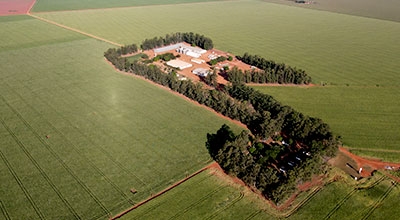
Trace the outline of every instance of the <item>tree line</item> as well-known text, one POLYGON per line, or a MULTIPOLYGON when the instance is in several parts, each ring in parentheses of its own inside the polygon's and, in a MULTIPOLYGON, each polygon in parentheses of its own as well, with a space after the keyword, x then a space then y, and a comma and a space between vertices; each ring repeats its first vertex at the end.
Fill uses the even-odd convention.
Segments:
POLYGON ((197 46, 202 48, 206 50, 208 50, 213 48, 213 43, 211 39, 202 35, 195 33, 197 34, 190 32, 183 33, 177 32, 179 33, 167 34, 166 36, 162 37, 155 37, 150 39, 146 39, 142 42, 141 47, 141 49, 146 50, 148 50, 160 47, 178 43, 183 42, 185 42, 194 46, 197 46))
MULTIPOLYGON (((327 166, 323 161, 320 156, 302 156, 301 163, 299 162, 290 169, 285 168, 284 173, 275 167, 280 157, 276 154, 272 160, 268 161, 259 160, 265 157, 261 156, 261 152, 248 152, 256 145, 260 145, 267 149, 274 150, 275 146, 270 146, 259 142, 247 131, 243 131, 237 135, 233 133, 229 126, 224 125, 214 134, 207 134, 207 139, 206 146, 211 156, 221 167, 225 172, 239 178, 251 188, 261 193, 261 194, 275 203, 278 204, 290 197, 290 195, 296 191, 297 184, 300 182, 310 181, 313 175, 321 174, 326 171, 327 166)), ((294 152, 298 155, 300 152, 294 152)))
POLYGON ((250 71, 245 71, 244 73, 240 70, 231 71, 230 73, 229 79, 237 83, 269 83, 292 84, 310 84, 312 80, 310 76, 308 76, 304 70, 289 66, 283 63, 277 63, 271 60, 267 60, 264 58, 257 55, 251 55, 246 53, 242 56, 236 56, 239 60, 247 64, 258 68, 259 70, 254 69, 250 71))

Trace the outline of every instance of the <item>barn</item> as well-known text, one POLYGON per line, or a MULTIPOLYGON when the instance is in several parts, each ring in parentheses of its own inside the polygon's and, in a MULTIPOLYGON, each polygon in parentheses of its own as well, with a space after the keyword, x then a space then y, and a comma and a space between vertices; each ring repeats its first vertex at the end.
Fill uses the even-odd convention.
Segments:
POLYGON ((169 66, 180 69, 181 70, 192 67, 193 65, 191 64, 178 59, 173 60, 169 61, 166 64, 169 66))

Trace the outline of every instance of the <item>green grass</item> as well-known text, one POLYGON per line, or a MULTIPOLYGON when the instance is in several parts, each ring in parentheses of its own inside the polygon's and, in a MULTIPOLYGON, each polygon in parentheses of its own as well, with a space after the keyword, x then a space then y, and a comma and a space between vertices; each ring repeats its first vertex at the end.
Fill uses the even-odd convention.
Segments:
POLYGON ((129 62, 133 62, 141 59, 141 57, 145 54, 142 53, 137 54, 132 56, 127 57, 127 59, 129 62))
POLYGON ((168 0, 168 2, 161 0, 116 0, 112 1, 106 0, 71 0, 67 1, 59 0, 37 0, 37 1, 33 8, 33 12, 49 11, 72 10, 90 9, 107 8, 137 6, 156 5, 171 4, 194 3, 199 2, 220 1, 222 0, 168 0))
POLYGON ((311 9, 321 10, 353 15, 394 21, 400 22, 400 2, 396 0, 383 0, 379 1, 371 0, 337 0, 333 1, 329 0, 317 0, 312 4, 296 4, 294 0, 291 1, 287 0, 263 0, 266 2, 275 3, 311 9))
MULTIPOLYGON (((36 219, 40 217, 51 219, 71 219, 78 215, 81 219, 107 218, 108 214, 115 214, 155 193, 206 165, 210 159, 204 145, 207 133, 216 131, 223 123, 229 123, 210 112, 145 81, 117 73, 104 60, 102 54, 110 45, 36 20, 16 18, 15 21, 0 22, 0 29, 9 34, 8 41, 0 41, 0 171, 0 212, 14 219, 36 219), (139 193, 133 195, 129 190, 134 187, 139 193), (30 37, 26 37, 28 27, 30 37)), ((229 124, 238 130, 236 126, 229 124)))

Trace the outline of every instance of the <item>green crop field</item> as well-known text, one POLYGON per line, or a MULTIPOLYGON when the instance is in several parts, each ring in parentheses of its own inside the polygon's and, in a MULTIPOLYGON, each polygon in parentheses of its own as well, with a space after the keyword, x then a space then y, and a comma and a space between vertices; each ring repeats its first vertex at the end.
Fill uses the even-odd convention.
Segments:
POLYGON ((1 34, 8 40, 0 42, 0 173, 0 199, 2 215, 15 219, 67 219, 80 218, 84 219, 105 218, 109 215, 117 213, 172 184, 206 165, 211 160, 204 145, 207 132, 213 132, 223 124, 228 122, 208 111, 145 81, 117 73, 104 60, 103 53, 110 45, 25 16, 15 16, 11 18, 0 18, 1 34), (135 195, 129 191, 133 188, 138 191, 135 195))
POLYGON ((42 13, 36 15, 118 43, 127 44, 134 42, 140 44, 145 38, 149 38, 179 31, 183 32, 190 31, 203 34, 213 39, 216 48, 239 55, 245 52, 255 54, 307 70, 313 78, 315 83, 322 82, 343 85, 387 85, 396 86, 399 78, 398 69, 400 69, 400 57, 394 55, 400 53, 400 46, 397 42, 400 31, 399 23, 312 10, 267 3, 258 1, 243 0, 231 2, 219 2, 192 4, 151 6, 145 9, 139 8, 125 8, 121 9, 42 13), (196 17, 192 14, 202 14, 196 17))
POLYGON ((207 170, 190 179, 178 187, 173 189, 165 194, 145 204, 125 215, 122 219, 249 219, 249 217, 258 215, 271 218, 267 213, 260 213, 259 207, 262 206, 262 202, 251 196, 245 195, 243 188, 233 187, 207 170))
POLYGON ((393 185, 391 180, 381 175, 378 175, 370 180, 363 186, 352 185, 342 181, 332 183, 326 186, 309 201, 288 219, 307 219, 311 218, 315 219, 385 219, 385 217, 390 218, 397 215, 396 202, 394 199, 400 195, 400 191, 398 185, 393 185), (356 188, 361 187, 360 190, 356 188))
MULTIPOLYGON (((292 106, 300 111, 310 115, 324 119, 332 128, 337 133, 342 135, 344 144, 356 148, 374 148, 381 149, 400 150, 400 138, 398 125, 400 124, 400 102, 398 98, 397 87, 380 87, 372 86, 368 87, 346 86, 334 86, 303 88, 290 87, 269 87, 256 86, 253 87, 261 91, 272 95, 283 103, 292 106)), ((390 157, 390 152, 386 153, 390 157)))
POLYGON ((312 2, 312 4, 299 4, 295 3, 295 0, 264 0, 262 1, 300 7, 308 9, 312 9, 328 11, 366 17, 395 21, 400 22, 400 2, 396 0, 379 0, 381 1, 370 0, 311 0, 307 2, 312 2))
POLYGON ((316 84, 326 84, 330 86, 307 90, 294 88, 267 88, 263 91, 269 92, 285 104, 291 105, 308 114, 321 118, 331 124, 335 132, 342 136, 345 144, 352 147, 365 148, 399 149, 400 138, 398 125, 400 121, 400 107, 398 99, 400 72, 400 47, 397 38, 400 34, 400 23, 373 19, 266 3, 261 1, 245 1, 201 3, 201 7, 190 5, 165 5, 148 7, 144 10, 136 8, 78 12, 44 13, 39 16, 124 44, 135 42, 140 43, 143 39, 178 31, 191 31, 205 34, 213 39, 217 48, 239 54, 247 51, 253 54, 258 54, 268 58, 307 70, 316 84), (200 20, 191 14, 202 14, 200 20), (163 11, 169 11, 168 15, 163 11))
MULTIPOLYGON (((176 188, 145 204, 125 215, 122 219, 275 219, 282 218, 287 215, 273 210, 253 195, 247 193, 242 187, 229 185, 227 182, 214 175, 210 174, 209 171, 204 171, 176 188)), ((285 218, 290 219, 326 219, 328 218, 337 219, 341 218, 346 219, 383 219, 395 216, 399 212, 395 208, 397 204, 395 197, 400 195, 400 191, 397 185, 393 185, 390 179, 378 173, 375 177, 355 185, 347 174, 342 180, 335 182, 329 184, 310 197, 300 198, 300 200, 304 200, 305 204, 285 218), (391 211, 391 208, 396 210, 391 211)))
POLYGON ((199 2, 222 1, 220 0, 170 0, 166 1, 160 0, 112 0, 114 1, 106 0, 71 0, 67 1, 63 0, 37 0, 37 2, 33 8, 33 12, 50 11, 73 10, 89 9, 108 8, 122 7, 137 6, 171 4, 194 3, 199 2))
MULTIPOLYGON (((238 127, 212 113, 144 80, 120 74, 105 62, 102 53, 112 45, 28 16, 2 16, 0 22, 0 142, 0 219, 106 219, 158 192, 208 164, 211 160, 204 145, 207 133, 216 131, 224 122, 240 131, 238 127), (130 189, 138 190, 134 195, 130 189)), ((248 52, 304 69, 313 77, 314 83, 327 85, 308 88, 270 87, 261 90, 307 114, 321 118, 330 124, 336 133, 342 135, 344 143, 354 148, 354 152, 364 156, 379 157, 398 162, 400 138, 399 128, 400 116, 399 90, 400 64, 399 23, 268 3, 257 0, 217 1, 198 0, 150 1, 84 1, 38 0, 34 8, 38 16, 122 44, 135 43, 140 44, 143 39, 179 31, 190 31, 203 34, 213 39, 217 49, 229 51, 239 55, 248 52), (149 5, 140 7, 71 11, 59 11, 68 10, 149 5)), ((127 218, 148 219, 178 218, 185 219, 209 217, 216 219, 267 219, 283 217, 269 206, 248 195, 243 188, 234 187, 213 175, 204 172, 174 189, 128 214, 127 218)), ((330 184, 311 197, 290 218, 297 219, 326 218, 389 219, 400 215, 397 206, 400 189, 379 173, 364 184, 372 188, 355 190, 357 186, 350 178, 330 184)), ((299 200, 307 198, 301 193, 299 200)))

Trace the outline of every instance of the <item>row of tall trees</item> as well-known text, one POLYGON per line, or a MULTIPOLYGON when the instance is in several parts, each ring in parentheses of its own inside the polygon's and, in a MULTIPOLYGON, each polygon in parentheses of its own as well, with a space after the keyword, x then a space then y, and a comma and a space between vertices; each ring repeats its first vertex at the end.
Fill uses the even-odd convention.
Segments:
POLYGON ((183 33, 177 32, 179 33, 167 34, 166 36, 162 37, 155 37, 151 39, 146 39, 142 42, 141 47, 143 50, 147 50, 156 48, 173 44, 183 42, 200 47, 204 49, 208 50, 213 48, 213 43, 211 39, 202 35, 195 33, 197 34, 190 32, 183 33))
POLYGON ((241 82, 250 83, 250 82, 257 83, 269 83, 292 84, 307 84, 311 83, 311 77, 307 75, 304 70, 289 66, 283 63, 277 63, 271 60, 267 60, 264 58, 257 55, 251 55, 246 53, 242 56, 237 56, 238 59, 247 64, 256 67, 261 70, 257 70, 247 71, 239 76, 236 72, 231 73, 231 78, 237 82, 241 82))

